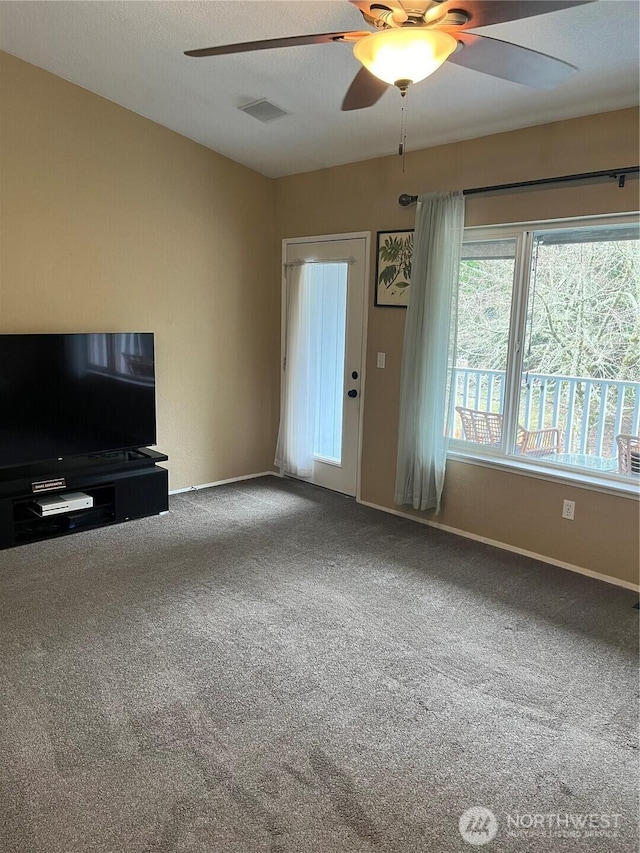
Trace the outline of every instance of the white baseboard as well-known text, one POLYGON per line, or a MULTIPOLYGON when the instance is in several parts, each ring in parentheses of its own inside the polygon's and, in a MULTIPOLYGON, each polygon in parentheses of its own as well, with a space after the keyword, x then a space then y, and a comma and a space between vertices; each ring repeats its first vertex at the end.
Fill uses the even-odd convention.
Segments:
POLYGON ((260 478, 266 476, 274 476, 278 477, 282 476, 278 472, 272 471, 261 472, 213 482, 186 487, 169 491, 169 494, 172 495, 214 487, 250 479, 260 478))
POLYGON ((603 574, 578 566, 504 543, 427 519, 417 517, 401 511, 392 509, 365 501, 357 501, 366 506, 422 524, 443 530, 447 532, 467 538, 527 557, 615 585, 637 592, 640 592, 640 586, 627 581, 603 574))

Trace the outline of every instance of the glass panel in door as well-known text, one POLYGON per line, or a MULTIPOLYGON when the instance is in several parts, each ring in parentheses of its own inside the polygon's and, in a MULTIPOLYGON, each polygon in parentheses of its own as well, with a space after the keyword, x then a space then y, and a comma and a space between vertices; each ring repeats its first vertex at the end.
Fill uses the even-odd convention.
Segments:
POLYGON ((312 311, 315 318, 318 337, 318 407, 315 432, 314 453, 316 458, 330 463, 341 464, 342 454, 343 408, 344 386, 348 264, 335 263, 317 263, 310 265, 309 272, 312 296, 312 311))

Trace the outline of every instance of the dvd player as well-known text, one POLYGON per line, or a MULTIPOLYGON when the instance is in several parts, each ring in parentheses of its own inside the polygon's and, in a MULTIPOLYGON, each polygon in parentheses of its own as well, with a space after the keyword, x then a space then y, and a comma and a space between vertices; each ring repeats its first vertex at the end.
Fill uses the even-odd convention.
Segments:
POLYGON ((78 510, 87 509, 93 507, 93 497, 82 492, 70 492, 61 494, 46 496, 34 500, 33 505, 34 511, 39 515, 43 517, 78 510))

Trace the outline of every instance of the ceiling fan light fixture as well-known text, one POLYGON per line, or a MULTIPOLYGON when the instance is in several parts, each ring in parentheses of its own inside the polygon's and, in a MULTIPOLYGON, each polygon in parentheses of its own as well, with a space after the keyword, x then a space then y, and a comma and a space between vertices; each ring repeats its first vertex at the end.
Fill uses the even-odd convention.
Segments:
POLYGON ((377 32, 363 38, 354 45, 354 55, 370 72, 380 79, 392 85, 414 83, 424 79, 435 72, 457 48, 457 42, 454 37, 441 31, 410 27, 402 27, 377 32))

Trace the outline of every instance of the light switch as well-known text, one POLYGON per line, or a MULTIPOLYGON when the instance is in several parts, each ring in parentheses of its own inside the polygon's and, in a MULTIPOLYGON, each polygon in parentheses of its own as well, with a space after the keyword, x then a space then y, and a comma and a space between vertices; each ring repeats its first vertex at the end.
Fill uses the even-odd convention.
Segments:
POLYGON ((385 368, 386 358, 386 354, 383 352, 378 352, 377 355, 377 368, 385 368))

